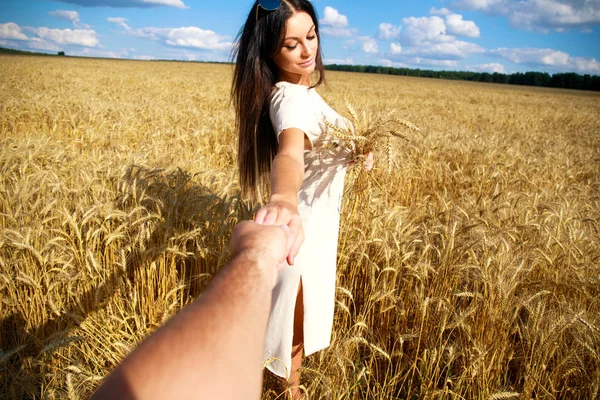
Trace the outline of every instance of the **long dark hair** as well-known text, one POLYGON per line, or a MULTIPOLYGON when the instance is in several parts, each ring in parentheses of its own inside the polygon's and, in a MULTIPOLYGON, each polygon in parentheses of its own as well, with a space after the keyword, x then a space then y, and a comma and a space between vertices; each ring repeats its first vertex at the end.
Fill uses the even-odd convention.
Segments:
POLYGON ((317 15, 311 3, 306 0, 281 0, 281 5, 274 11, 265 11, 255 2, 244 25, 236 38, 236 45, 232 55, 236 58, 232 90, 232 98, 235 106, 237 127, 239 136, 238 155, 239 178, 243 198, 262 202, 262 194, 269 186, 269 178, 273 159, 277 151, 277 139, 269 115, 270 92, 277 81, 277 68, 273 60, 283 47, 287 20, 296 12, 304 11, 312 17, 319 45, 315 60, 315 69, 318 73, 318 81, 313 87, 317 86, 323 82, 324 74, 317 15))

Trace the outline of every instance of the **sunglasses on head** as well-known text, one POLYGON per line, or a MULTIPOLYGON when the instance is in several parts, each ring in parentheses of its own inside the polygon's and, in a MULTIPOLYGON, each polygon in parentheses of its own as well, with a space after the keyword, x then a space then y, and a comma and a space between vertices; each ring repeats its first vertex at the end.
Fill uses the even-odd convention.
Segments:
POLYGON ((258 16, 259 8, 261 8, 266 11, 274 11, 279 8, 281 4, 281 0, 260 0, 257 2, 256 13, 256 20, 258 20, 258 16))

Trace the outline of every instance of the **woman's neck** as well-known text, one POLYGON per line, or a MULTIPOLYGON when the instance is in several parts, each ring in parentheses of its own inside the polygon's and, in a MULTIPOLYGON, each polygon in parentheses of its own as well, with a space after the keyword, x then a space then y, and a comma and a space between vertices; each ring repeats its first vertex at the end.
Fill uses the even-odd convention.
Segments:
POLYGON ((309 75, 291 74, 281 71, 280 71, 278 75, 278 81, 284 81, 295 84, 303 85, 309 87, 311 86, 311 76, 309 75))

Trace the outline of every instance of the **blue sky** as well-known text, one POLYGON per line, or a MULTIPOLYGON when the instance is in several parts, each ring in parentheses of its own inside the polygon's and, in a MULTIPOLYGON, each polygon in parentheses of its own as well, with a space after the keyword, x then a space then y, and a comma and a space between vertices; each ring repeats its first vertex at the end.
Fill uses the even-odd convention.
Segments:
MULTIPOLYGON (((450 0, 388 1, 313 0, 320 22, 323 51, 326 63, 377 65, 429 69, 462 70, 509 73, 529 71, 568 72, 600 75, 600 0, 450 0)), ((206 61, 229 61, 230 48, 253 3, 249 0, 210 1, 202 0, 0 0, 0 46, 19 49, 51 52, 64 51, 69 55, 111 57, 134 59, 172 59, 206 61)))

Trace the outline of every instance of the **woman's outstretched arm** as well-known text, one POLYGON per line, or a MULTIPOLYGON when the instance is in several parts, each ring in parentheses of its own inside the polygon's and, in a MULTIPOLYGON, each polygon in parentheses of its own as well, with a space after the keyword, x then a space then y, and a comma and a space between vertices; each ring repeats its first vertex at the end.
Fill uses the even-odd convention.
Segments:
POLYGON ((298 211, 298 195, 304 176, 304 152, 305 134, 301 129, 291 128, 283 131, 279 136, 279 147, 278 152, 274 159, 271 172, 271 197, 269 203, 264 206, 256 213, 255 222, 264 225, 287 225, 290 229, 290 234, 288 240, 288 250, 287 261, 291 266, 304 240, 304 235, 301 221, 298 211))

